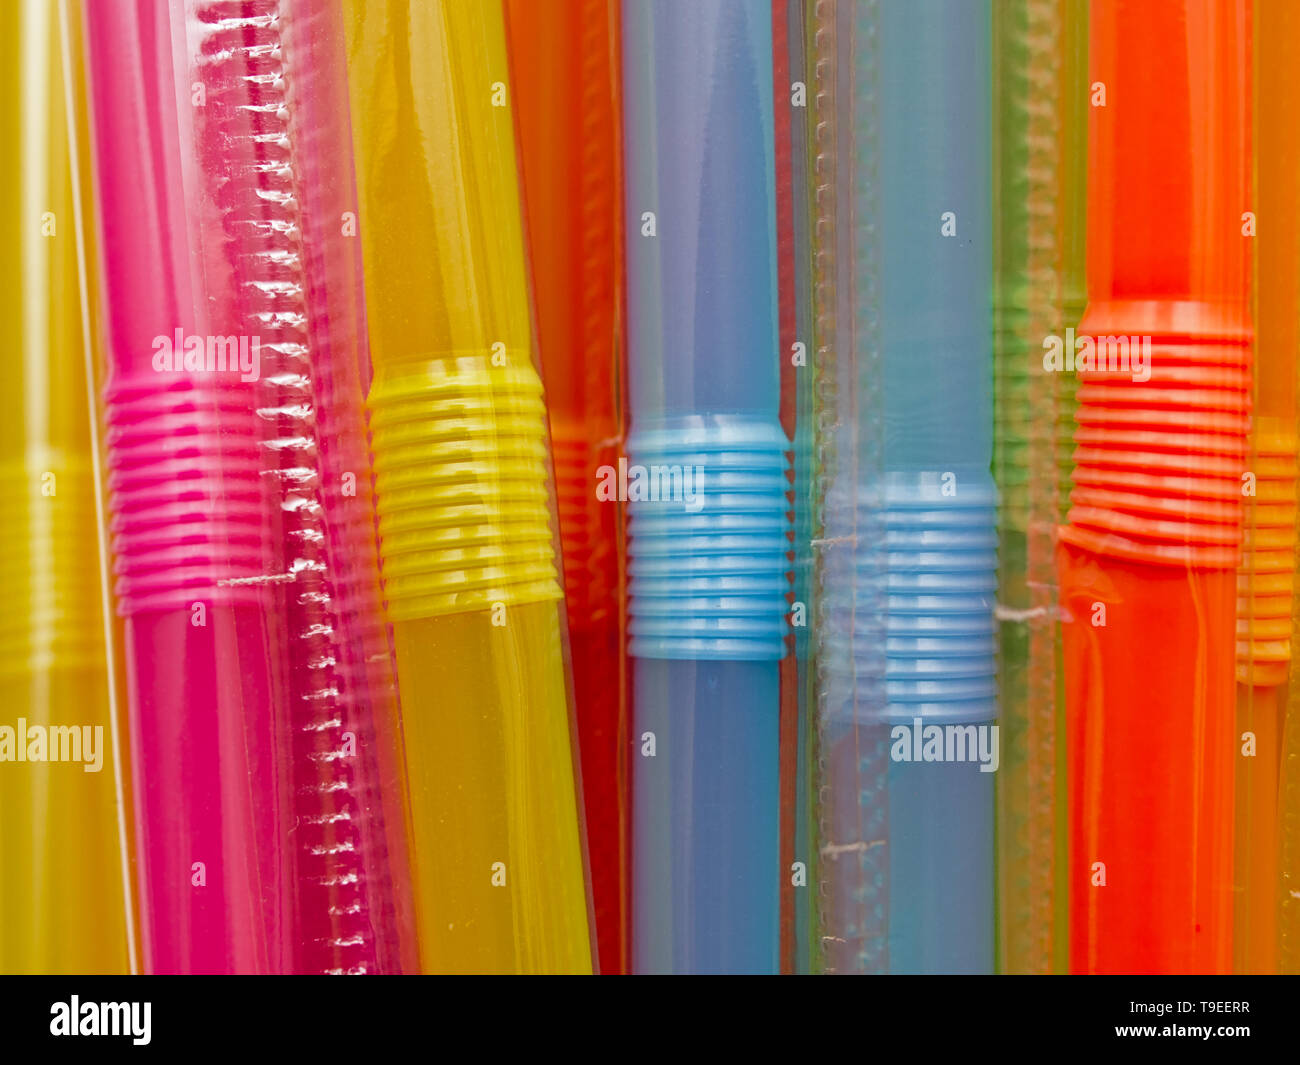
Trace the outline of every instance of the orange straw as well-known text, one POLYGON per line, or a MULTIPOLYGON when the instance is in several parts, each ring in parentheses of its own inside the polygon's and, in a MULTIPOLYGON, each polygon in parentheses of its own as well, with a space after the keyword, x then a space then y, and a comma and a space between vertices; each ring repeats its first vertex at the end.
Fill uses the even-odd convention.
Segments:
POLYGON ((1291 0, 1255 0, 1255 62, 1257 163, 1256 198, 1258 218, 1267 219, 1257 235, 1255 413, 1248 470, 1255 475, 1254 493, 1246 495, 1246 545, 1238 578, 1237 653, 1237 716, 1235 972, 1273 973, 1277 963, 1278 813, 1283 708, 1289 667, 1296 538, 1296 368, 1298 298, 1300 294, 1300 140, 1300 73, 1296 44, 1300 36, 1300 11, 1291 0))
POLYGON ((1235 570, 1241 557, 1242 489, 1246 463, 1252 334, 1247 292, 1249 246, 1241 215, 1250 208, 1250 5, 1248 0, 1094 0, 1090 12, 1090 120, 1088 218, 1089 307, 1077 333, 1094 339, 1093 360, 1079 369, 1075 467, 1068 524, 1062 528, 1059 555, 1067 709, 1070 841, 1070 967, 1073 972, 1229 972, 1232 960, 1235 570))
POLYGON ((525 206, 542 364, 549 404, 592 885, 601 973, 627 972, 626 918, 628 890, 626 843, 625 690, 622 680, 622 541, 617 503, 596 498, 596 477, 600 467, 616 468, 621 448, 617 363, 619 356, 616 280, 620 273, 618 148, 616 138, 617 97, 613 66, 612 20, 606 0, 575 0, 562 4, 542 4, 534 0, 507 0, 506 13, 519 122, 525 206))

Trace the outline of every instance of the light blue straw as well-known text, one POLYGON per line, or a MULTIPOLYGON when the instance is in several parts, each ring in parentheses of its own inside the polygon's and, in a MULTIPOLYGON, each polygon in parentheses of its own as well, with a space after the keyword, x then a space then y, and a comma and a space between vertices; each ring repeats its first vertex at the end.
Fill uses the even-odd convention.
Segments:
POLYGON ((624 0, 623 17, 629 349, 629 604, 634 705, 632 954, 634 972, 776 972, 779 958, 779 661, 785 653, 789 553, 788 443, 779 422, 771 7, 762 0, 624 0), (658 499, 638 499, 634 481, 639 466, 658 490, 658 499))
POLYGON ((835 28, 836 190, 837 400, 829 445, 837 458, 826 493, 826 536, 853 549, 826 552, 822 576, 823 732, 829 791, 823 864, 831 901, 824 919, 828 969, 917 973, 993 971, 994 773, 980 771, 979 729, 995 724, 996 495, 992 480, 990 11, 988 0, 914 0, 910 3, 840 4, 835 28), (944 736, 943 758, 964 753, 948 742, 975 743, 961 761, 912 761, 911 729, 960 726, 944 736))

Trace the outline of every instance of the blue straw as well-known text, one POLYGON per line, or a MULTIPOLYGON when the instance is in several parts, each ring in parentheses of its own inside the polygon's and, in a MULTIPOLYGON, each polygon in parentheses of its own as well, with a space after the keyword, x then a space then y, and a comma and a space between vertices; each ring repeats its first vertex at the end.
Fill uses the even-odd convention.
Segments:
POLYGON ((827 491, 826 535, 852 541, 853 549, 825 554, 823 731, 830 790, 824 867, 829 889, 827 966, 837 971, 992 972, 994 773, 981 771, 977 748, 961 761, 906 761, 898 758, 898 726, 992 726, 997 714, 995 683, 996 495, 992 480, 991 305, 990 9, 987 0, 916 0, 908 4, 840 5, 835 30, 837 120, 836 287, 840 317, 837 416, 830 446, 839 457, 827 491))
POLYGON ((629 354, 629 604, 634 705, 632 954, 634 972, 776 972, 779 958, 779 661, 786 652, 789 532, 788 441, 779 423, 771 9, 764 0, 625 0, 623 8, 629 354), (659 498, 639 499, 633 481, 638 468, 652 474, 659 498))

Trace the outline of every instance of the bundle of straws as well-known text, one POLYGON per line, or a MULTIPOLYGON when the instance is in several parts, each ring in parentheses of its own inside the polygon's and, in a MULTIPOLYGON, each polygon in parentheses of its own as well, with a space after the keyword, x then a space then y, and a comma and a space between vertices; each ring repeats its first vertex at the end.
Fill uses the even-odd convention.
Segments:
POLYGON ((1300 295, 1300 14, 1288 0, 15 0, 0 7, 0 141, 7 150, 0 292, 17 340, 0 393, 1 576, 12 606, 0 615, 0 971, 125 973, 1264 973, 1300 971, 1300 684, 1294 674, 1300 295))

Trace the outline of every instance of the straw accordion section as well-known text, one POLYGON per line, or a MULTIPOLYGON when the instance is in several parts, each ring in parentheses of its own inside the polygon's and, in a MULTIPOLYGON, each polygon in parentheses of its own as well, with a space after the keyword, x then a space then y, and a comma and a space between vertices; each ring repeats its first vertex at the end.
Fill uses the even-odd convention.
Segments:
POLYGON ((785 653, 792 533, 788 441, 778 424, 751 418, 714 418, 711 424, 636 432, 628 440, 629 463, 644 470, 654 498, 636 499, 629 491, 629 608, 630 654, 641 657, 693 659, 776 660, 785 653))
POLYGON ((1280 419, 1261 419, 1255 435, 1251 467, 1255 480, 1253 491, 1245 500, 1245 533, 1237 583, 1237 678, 1242 684, 1273 685, 1285 683, 1291 658, 1292 615, 1297 537, 1297 439, 1293 426, 1282 424, 1280 419))
POLYGON ((1112 557, 1155 564, 1235 569, 1240 557, 1244 468, 1248 449, 1251 332, 1193 304, 1177 310, 1156 332, 1145 307, 1127 308, 1123 304, 1090 309, 1079 332, 1094 339, 1106 367, 1079 372, 1075 465, 1069 524, 1061 532, 1063 541, 1112 557), (1131 368, 1110 367, 1115 341, 1130 345, 1150 341, 1149 381, 1136 381, 1131 368), (1179 328, 1182 313, 1191 324, 1179 328))
POLYGON ((0 587, 4 587, 11 606, 0 615, 0 673, 103 667, 104 637, 98 596, 88 591, 99 586, 98 557, 93 549, 96 520, 92 472, 87 462, 52 448, 28 457, 27 461, 0 468, 0 488, 7 501, 0 524, 0 587))
POLYGON ((541 380, 526 358, 507 359, 507 366, 493 366, 490 356, 466 355, 428 362, 421 372, 406 366, 400 376, 378 375, 368 398, 384 582, 390 620, 403 620, 556 599, 562 596, 550 522, 545 411, 541 380))

